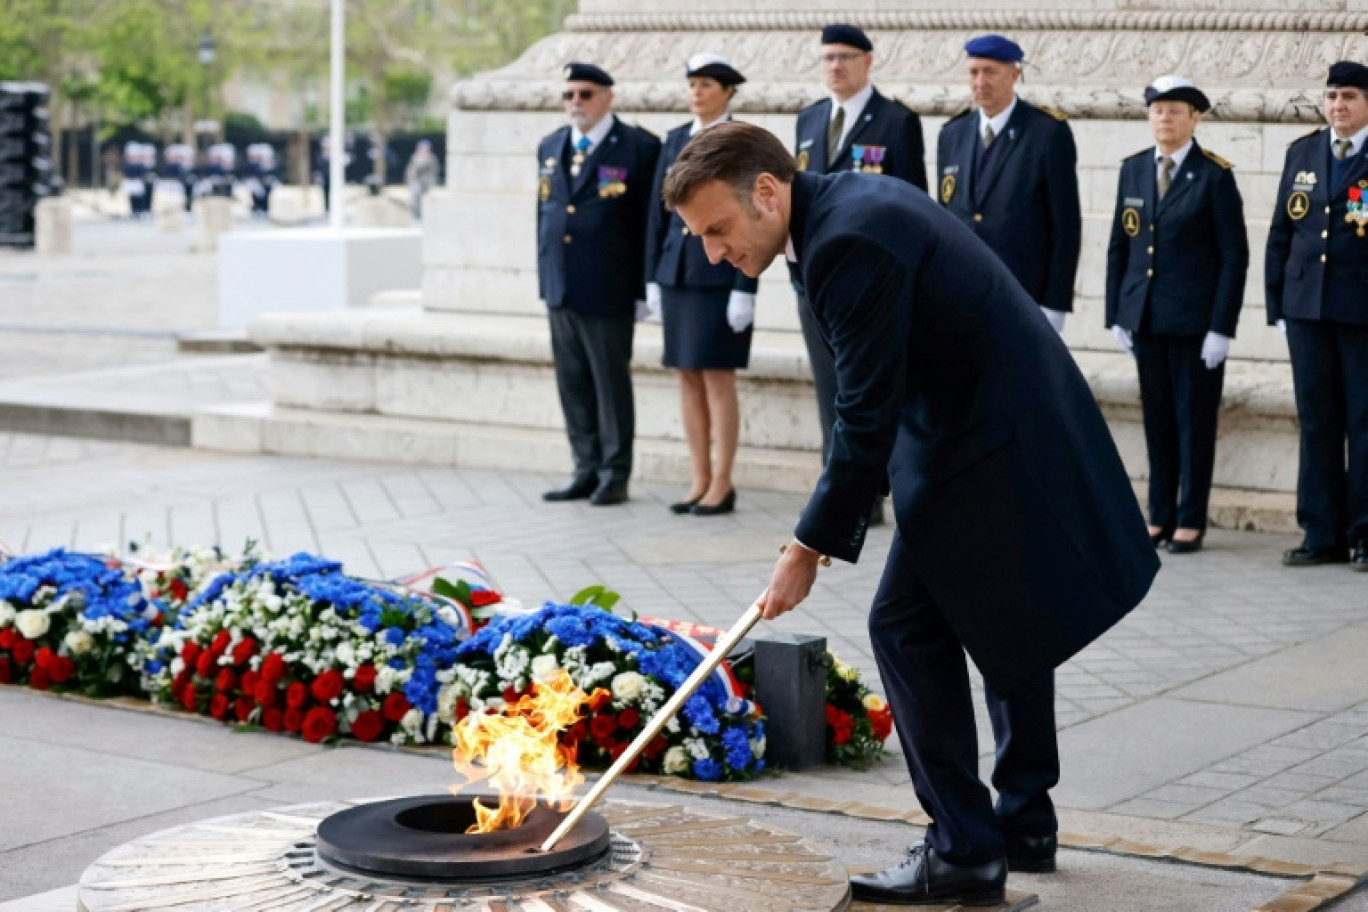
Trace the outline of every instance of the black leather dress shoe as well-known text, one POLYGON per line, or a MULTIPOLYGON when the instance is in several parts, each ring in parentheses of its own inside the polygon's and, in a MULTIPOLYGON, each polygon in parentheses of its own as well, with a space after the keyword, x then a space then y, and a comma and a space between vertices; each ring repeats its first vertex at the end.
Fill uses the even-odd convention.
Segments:
POLYGON ((697 505, 701 498, 696 498, 692 500, 673 503, 669 507, 670 512, 677 515, 683 515, 691 513, 694 506, 697 505))
POLYGON ((1009 836, 1006 840, 1007 867, 1009 872, 1030 873, 1050 873, 1056 870, 1057 835, 1035 837, 1023 836, 1009 836))
POLYGON ((1204 532, 1198 535, 1197 538, 1190 540, 1182 540, 1175 538, 1170 539, 1165 550, 1171 554, 1186 554, 1195 553, 1201 551, 1203 546, 1204 532))
POLYGON ((1361 572, 1368 572, 1368 541, 1360 541, 1352 551, 1350 558, 1350 563, 1353 570, 1361 572))
POLYGON ((575 478, 566 487, 543 493, 543 500, 549 502, 558 502, 578 500, 589 498, 595 491, 598 485, 596 479, 590 477, 586 478, 575 478))
POLYGON ((908 905, 957 904, 968 906, 992 906, 1004 903, 1007 869, 1003 858, 974 866, 952 864, 940 858, 930 846, 921 841, 910 848, 905 859, 897 865, 874 874, 851 876, 852 897, 859 901, 908 905))
POLYGON ((589 498, 590 504, 594 506, 605 506, 622 504, 628 500, 628 486, 626 482, 606 482, 593 491, 589 498))
POLYGON ((1283 552, 1282 563, 1286 566, 1312 566, 1324 564, 1345 563, 1349 561, 1348 549, 1344 546, 1334 546, 1315 548, 1303 546, 1283 552))
POLYGON ((699 516, 708 516, 726 514, 734 512, 736 499, 736 493, 733 488, 720 502, 714 505, 708 505, 701 502, 695 504, 691 510, 692 515, 699 516))

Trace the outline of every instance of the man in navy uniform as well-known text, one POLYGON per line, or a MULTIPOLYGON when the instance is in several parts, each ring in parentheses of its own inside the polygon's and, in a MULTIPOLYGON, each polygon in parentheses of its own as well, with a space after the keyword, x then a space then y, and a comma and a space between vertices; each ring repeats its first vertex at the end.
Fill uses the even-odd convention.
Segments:
POLYGON ((919 801, 934 822, 901 864, 877 874, 852 878, 855 899, 874 902, 991 904, 1002 901, 1006 870, 1054 870, 1057 822, 1048 792, 1059 776, 1051 671, 1115 623, 1143 599, 1159 567, 1130 483, 1093 394, 1064 344, 1003 264, 927 195, 899 180, 844 173, 826 176, 797 172, 784 147, 762 128, 730 122, 701 133, 682 151, 665 183, 664 199, 702 239, 711 261, 725 260, 756 277, 782 252, 800 274, 824 338, 834 351, 839 390, 830 458, 758 604, 770 620, 807 598, 825 555, 854 563, 862 552, 870 504, 891 482, 897 529, 870 616, 870 634, 919 801), (980 777, 966 650, 983 674, 996 743, 996 809, 980 777))
POLYGON ((1355 570, 1368 571, 1368 66, 1343 60, 1330 66, 1323 110, 1329 125, 1295 141, 1288 149, 1266 250, 1265 273, 1268 322, 1282 327, 1288 341, 1301 434, 1297 520, 1306 533, 1302 545, 1283 554, 1283 564, 1295 566, 1351 562, 1355 570))
POLYGON ((635 319, 645 315, 644 241, 651 202, 650 185, 661 147, 657 137, 619 121, 611 112, 613 78, 593 63, 570 63, 565 69, 564 108, 570 123, 544 138, 539 146, 538 261, 540 295, 548 309, 557 384, 574 463, 574 474, 567 486, 544 494, 547 501, 587 500, 598 507, 626 501, 633 454, 634 408, 630 363, 635 319))
POLYGON ((1081 239, 1081 211, 1077 179, 1075 143, 1064 114, 1054 109, 1030 104, 1015 94, 1024 52, 1017 44, 997 34, 974 38, 964 46, 969 59, 970 86, 975 106, 948 121, 939 133, 936 194, 941 203, 976 233, 1003 261, 1057 330, 1062 332, 1066 314, 1071 312, 1081 239))
MULTIPOLYGON (((874 46, 864 31, 853 25, 836 23, 824 27, 821 34, 821 60, 825 84, 831 96, 804 109, 797 118, 795 153, 798 170, 826 174, 845 170, 894 176, 926 191, 925 150, 919 116, 900 102, 885 98, 870 82, 874 46)), ((799 317, 813 375, 822 435, 823 461, 827 459, 830 446, 836 388, 833 358, 817 327, 802 286, 795 280, 799 317)), ((878 500, 872 514, 875 522, 882 522, 882 504, 878 500)))
POLYGON ((1207 96, 1188 79, 1171 75, 1157 78, 1144 92, 1156 145, 1127 158, 1122 166, 1107 263, 1106 321, 1123 349, 1136 357, 1149 464, 1149 532, 1157 547, 1165 544, 1170 554, 1194 553, 1202 548, 1214 465, 1218 418, 1226 359, 1242 305, 1249 255, 1242 202, 1229 162, 1198 145, 1193 135, 1202 114, 1211 108, 1207 96))

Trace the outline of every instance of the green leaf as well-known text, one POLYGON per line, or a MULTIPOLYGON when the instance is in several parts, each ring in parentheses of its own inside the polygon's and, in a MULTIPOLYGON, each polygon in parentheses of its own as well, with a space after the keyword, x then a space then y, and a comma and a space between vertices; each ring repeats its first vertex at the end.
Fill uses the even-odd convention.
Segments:
POLYGON ((621 597, 619 593, 605 589, 600 595, 595 598, 595 604, 607 611, 611 611, 616 604, 620 601, 621 597))
MULTIPOLYGON (((431 590, 435 595, 462 602, 466 607, 470 607, 468 599, 468 585, 466 588, 467 598, 462 598, 461 588, 441 577, 435 577, 432 583, 431 590)), ((460 585, 465 585, 463 580, 460 585)))
POLYGON ((569 599, 568 604, 574 605, 589 606, 596 605, 596 599, 605 592, 605 588, 601 585, 594 585, 584 588, 578 592, 569 599))

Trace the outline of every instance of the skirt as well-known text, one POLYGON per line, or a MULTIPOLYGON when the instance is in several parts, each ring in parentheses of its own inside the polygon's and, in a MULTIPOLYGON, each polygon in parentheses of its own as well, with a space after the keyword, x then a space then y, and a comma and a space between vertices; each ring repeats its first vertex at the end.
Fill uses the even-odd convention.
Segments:
POLYGON ((664 333, 663 366, 670 368, 689 370, 745 369, 748 365, 753 325, 738 333, 733 331, 726 318, 730 289, 680 286, 662 286, 662 317, 664 333))

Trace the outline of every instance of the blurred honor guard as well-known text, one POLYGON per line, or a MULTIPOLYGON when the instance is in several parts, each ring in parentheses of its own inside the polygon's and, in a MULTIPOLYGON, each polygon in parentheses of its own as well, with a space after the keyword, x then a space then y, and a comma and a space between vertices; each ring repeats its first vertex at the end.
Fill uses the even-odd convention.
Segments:
POLYGON ((165 164, 160 173, 157 192, 180 201, 184 210, 189 211, 194 178, 193 174, 194 150, 187 144, 179 143, 168 146, 164 153, 165 164))
POLYGON ((130 214, 133 219, 141 219, 148 209, 144 205, 147 199, 147 188, 143 179, 147 169, 143 162, 141 143, 129 141, 124 146, 121 170, 122 178, 119 191, 128 199, 130 214))
POLYGON ((967 42, 970 84, 975 107, 949 120, 939 134, 936 195, 940 202, 972 229, 999 257, 1043 311, 1053 327, 1062 332, 1066 314, 1071 311, 1081 240, 1081 213, 1076 170, 1076 151, 1072 133, 1062 112, 1026 102, 1015 94, 1024 53, 1017 44, 999 35, 985 35, 967 42))
POLYGON ((611 114, 613 80, 603 69, 588 63, 570 63, 565 69, 564 109, 570 123, 543 139, 538 150, 538 264, 540 296, 548 308, 557 383, 574 462, 574 474, 567 486, 544 494, 547 501, 589 499, 593 505, 613 505, 627 500, 634 434, 634 409, 630 365, 635 319, 645 315, 644 246, 650 200, 650 184, 661 149, 657 137, 621 122, 611 114))
POLYGON ((270 195, 278 181, 274 173, 276 164, 274 148, 268 143, 257 143, 247 146, 247 160, 244 183, 252 198, 252 216, 262 219, 269 217, 269 201, 270 195))
MULTIPOLYGON (((882 95, 869 81, 873 60, 873 44, 864 31, 853 25, 836 23, 826 26, 821 32, 821 60, 825 86, 832 95, 804 109, 797 118, 795 155, 798 170, 824 174, 846 171, 881 174, 902 179, 926 191, 925 150, 919 116, 907 107, 882 95)), ((822 434, 823 462, 829 453, 836 389, 835 370, 830 349, 819 333, 804 288, 794 279, 799 315, 814 380, 822 434)), ((877 502, 872 515, 876 523, 882 521, 882 501, 877 502)))
POLYGON ((671 165, 694 135, 731 118, 728 106, 745 77, 720 55, 700 52, 686 62, 690 108, 696 119, 669 132, 648 194, 652 202, 646 248, 647 305, 654 312, 661 313, 664 327, 664 367, 678 369, 683 423, 691 458, 692 484, 685 498, 669 507, 674 513, 707 516, 733 512, 737 498, 731 478, 739 436, 739 406, 736 388, 736 370, 748 366, 758 282, 726 263, 710 264, 700 238, 693 236, 678 214, 665 210, 660 192, 671 165))
POLYGON ((1368 105, 1368 67, 1343 60, 1330 66, 1323 111, 1330 124, 1294 142, 1288 149, 1266 251, 1265 273, 1268 322, 1282 327, 1288 340, 1301 433, 1297 520, 1306 533, 1302 545, 1285 553, 1282 562, 1293 567, 1350 561, 1356 570, 1368 571, 1368 105))
POLYGON ((1105 317, 1120 346, 1136 358, 1149 463, 1149 533, 1156 546, 1177 554, 1200 551, 1206 524, 1225 362, 1241 308, 1249 257, 1242 202, 1229 162, 1197 145, 1193 134, 1210 101, 1189 79, 1171 75, 1158 78, 1145 91, 1149 120, 1157 145, 1127 158, 1122 167, 1108 256, 1105 317))

